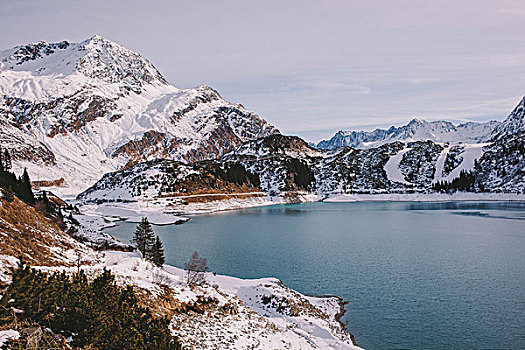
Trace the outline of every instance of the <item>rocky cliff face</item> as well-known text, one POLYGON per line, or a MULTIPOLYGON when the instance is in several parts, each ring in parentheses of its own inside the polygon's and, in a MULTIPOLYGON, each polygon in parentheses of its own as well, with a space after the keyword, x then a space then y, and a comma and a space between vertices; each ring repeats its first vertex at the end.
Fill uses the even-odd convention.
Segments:
POLYGON ((165 158, 189 162, 214 158, 232 150, 247 140, 278 133, 277 129, 241 105, 227 102, 214 90, 206 86, 184 90, 171 86, 151 63, 138 54, 99 36, 95 36, 81 43, 49 43, 41 42, 17 47, 0 53, 0 146, 9 149, 15 160, 15 167, 28 167, 31 177, 38 180, 48 180, 64 177, 74 193, 86 188, 107 172, 147 160, 165 158))
POLYGON ((512 192, 517 191, 521 193, 525 193, 525 96, 511 113, 499 126, 495 128, 492 134, 491 144, 484 148, 484 153, 477 163, 476 172, 481 182, 486 190, 494 192, 512 192))

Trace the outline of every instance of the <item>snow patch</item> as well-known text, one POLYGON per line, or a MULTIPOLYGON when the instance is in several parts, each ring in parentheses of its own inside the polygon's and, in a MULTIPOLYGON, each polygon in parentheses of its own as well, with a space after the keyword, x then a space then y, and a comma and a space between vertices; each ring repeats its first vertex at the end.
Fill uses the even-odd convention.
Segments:
POLYGON ((404 154, 411 150, 413 148, 405 148, 397 153, 397 154, 391 157, 384 166, 384 170, 386 171, 388 179, 394 182, 398 182, 403 184, 412 185, 412 183, 406 181, 403 175, 399 166, 404 154))
POLYGON ((10 340, 15 340, 20 338, 20 334, 18 331, 12 330, 11 329, 9 330, 0 331, 0 347, 1 347, 10 340))

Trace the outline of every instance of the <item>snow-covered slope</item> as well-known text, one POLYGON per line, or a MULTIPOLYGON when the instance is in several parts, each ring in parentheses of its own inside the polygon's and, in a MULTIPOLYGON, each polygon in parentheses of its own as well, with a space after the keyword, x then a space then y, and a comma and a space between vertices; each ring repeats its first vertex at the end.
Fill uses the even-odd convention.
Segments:
POLYGON ((396 141, 423 141, 430 140, 436 142, 453 142, 476 143, 482 142, 489 139, 495 127, 501 123, 495 121, 491 121, 483 123, 469 122, 457 125, 451 123, 446 121, 436 121, 428 122, 424 120, 413 119, 406 125, 398 127, 393 126, 388 129, 378 129, 369 132, 365 131, 339 131, 329 140, 324 140, 318 143, 317 147, 327 149, 331 149, 343 146, 348 146, 358 148, 369 148, 396 141))
POLYGON ((496 141, 502 139, 508 136, 517 135, 520 133, 525 132, 525 96, 524 96, 508 117, 499 125, 494 129, 492 134, 491 140, 496 141))
POLYGON ((214 158, 234 148, 247 140, 277 133, 277 129, 241 105, 227 102, 214 90, 206 86, 184 90, 171 86, 150 62, 138 54, 99 36, 95 36, 81 43, 49 43, 41 42, 17 47, 0 53, 0 146, 9 149, 15 160, 15 168, 27 167, 32 180, 54 180, 63 177, 73 194, 87 188, 105 173, 141 161, 159 158, 190 161, 214 158))
POLYGON ((484 185, 486 190, 493 192, 502 192, 517 191, 525 194, 525 96, 511 113, 494 131, 492 137, 492 143, 484 148, 484 152, 477 165, 477 172, 484 185))
MULTIPOLYGON (((82 267, 88 276, 97 276, 106 268, 114 274, 118 284, 127 285, 132 284, 157 311, 171 318, 170 327, 171 333, 179 338, 185 349, 334 349, 361 350, 353 342, 351 335, 338 320, 344 311, 342 300, 336 297, 313 297, 303 295, 287 287, 276 278, 265 278, 249 280, 207 273, 205 277, 206 283, 190 288, 186 282, 185 270, 167 265, 158 268, 135 253, 112 252, 104 252, 100 261, 82 267)), ((48 272, 63 271, 71 273, 77 268, 58 267, 50 268, 39 268, 48 272)))

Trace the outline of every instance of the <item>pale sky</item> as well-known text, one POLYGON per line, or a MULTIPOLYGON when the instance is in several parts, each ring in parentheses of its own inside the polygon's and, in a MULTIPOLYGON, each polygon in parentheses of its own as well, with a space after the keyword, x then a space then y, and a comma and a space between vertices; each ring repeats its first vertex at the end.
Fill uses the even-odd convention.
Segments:
POLYGON ((441 119, 453 121, 504 119, 525 93, 525 5, 523 1, 454 0, 450 1, 409 0, 405 1, 279 0, 250 1, 190 0, 150 1, 0 0, 0 50, 40 40, 51 42, 65 40, 77 42, 98 34, 142 54, 156 66, 169 82, 182 89, 207 84, 218 90, 226 100, 240 103, 275 125, 284 133, 298 135, 311 142, 327 138, 340 129, 366 129, 404 124, 414 117, 430 120, 441 119))

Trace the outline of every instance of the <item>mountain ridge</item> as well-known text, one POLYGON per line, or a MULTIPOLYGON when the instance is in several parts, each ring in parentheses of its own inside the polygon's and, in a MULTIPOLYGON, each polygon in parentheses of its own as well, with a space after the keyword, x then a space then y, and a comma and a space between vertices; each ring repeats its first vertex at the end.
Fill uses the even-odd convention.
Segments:
POLYGON ((430 140, 436 142, 449 142, 480 143, 490 139, 493 129, 502 123, 497 121, 492 121, 480 123, 476 122, 468 122, 455 125, 450 122, 442 120, 428 122, 425 120, 414 118, 408 123, 399 127, 393 126, 387 129, 376 129, 372 131, 351 131, 339 130, 333 137, 328 140, 323 140, 316 144, 318 148, 331 149, 342 146, 348 146, 358 148, 369 148, 396 141, 423 141, 430 140))

